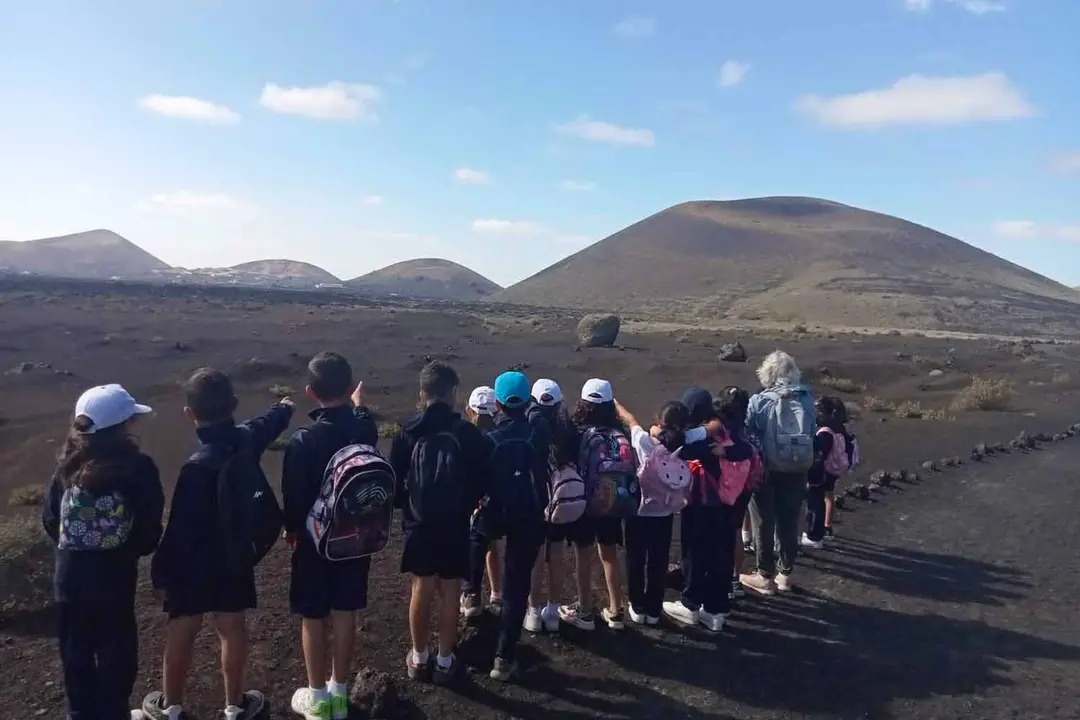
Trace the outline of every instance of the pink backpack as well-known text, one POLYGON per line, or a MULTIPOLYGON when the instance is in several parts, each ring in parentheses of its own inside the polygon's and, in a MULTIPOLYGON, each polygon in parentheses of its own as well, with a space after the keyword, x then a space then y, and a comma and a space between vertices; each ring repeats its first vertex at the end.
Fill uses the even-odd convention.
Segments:
POLYGON ((693 479, 689 466, 679 456, 681 448, 673 453, 662 445, 657 444, 639 470, 638 477, 641 488, 641 502, 637 516, 654 517, 666 517, 677 513, 687 506, 693 479))
POLYGON ((845 438, 842 434, 834 432, 827 427, 822 427, 817 430, 817 434, 830 433, 833 438, 832 448, 823 461, 824 470, 828 475, 839 478, 851 469, 851 460, 848 455, 845 438))
POLYGON ((759 486, 764 477, 764 466, 761 456, 755 447, 745 440, 733 440, 726 432, 712 438, 715 444, 725 451, 719 459, 720 477, 714 477, 700 461, 692 461, 689 465, 694 477, 693 502, 698 505, 707 506, 733 506, 744 493, 759 486))

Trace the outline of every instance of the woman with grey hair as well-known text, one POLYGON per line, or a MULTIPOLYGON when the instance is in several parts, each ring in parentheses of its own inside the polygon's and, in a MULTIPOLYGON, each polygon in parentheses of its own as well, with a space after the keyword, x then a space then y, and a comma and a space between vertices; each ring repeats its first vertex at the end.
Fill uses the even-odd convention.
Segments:
POLYGON ((790 354, 777 350, 768 355, 756 372, 763 389, 751 397, 747 413, 747 429, 761 449, 766 471, 765 480, 753 493, 749 508, 753 527, 753 543, 756 550, 757 570, 740 576, 741 585, 764 595, 791 589, 791 577, 799 545, 799 518, 807 487, 807 474, 813 462, 816 421, 814 399, 808 386, 802 383, 799 368, 790 354))

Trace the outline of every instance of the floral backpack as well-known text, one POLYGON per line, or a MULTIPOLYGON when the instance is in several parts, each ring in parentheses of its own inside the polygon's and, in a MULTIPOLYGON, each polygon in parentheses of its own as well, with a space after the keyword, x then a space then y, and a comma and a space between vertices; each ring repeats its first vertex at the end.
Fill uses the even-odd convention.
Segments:
POLYGON ((59 550, 104 551, 117 549, 126 542, 132 531, 133 519, 126 506, 125 498, 117 491, 99 494, 74 484, 64 492, 60 507, 59 550))

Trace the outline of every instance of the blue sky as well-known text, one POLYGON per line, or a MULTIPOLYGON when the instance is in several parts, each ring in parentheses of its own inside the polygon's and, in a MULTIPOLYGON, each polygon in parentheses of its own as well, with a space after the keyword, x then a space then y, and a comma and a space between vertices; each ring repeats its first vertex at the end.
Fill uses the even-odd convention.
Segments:
POLYGON ((819 196, 896 215, 934 227, 1073 285, 1080 285, 1080 45, 1080 3, 1075 0, 686 0, 667 3, 605 0, 38 0, 32 3, 0 0, 0 239, 26 239, 100 227, 113 229, 169 262, 195 268, 276 256, 309 261, 347 278, 411 256, 441 256, 461 262, 501 283, 511 283, 649 214, 683 200, 790 194, 819 196))

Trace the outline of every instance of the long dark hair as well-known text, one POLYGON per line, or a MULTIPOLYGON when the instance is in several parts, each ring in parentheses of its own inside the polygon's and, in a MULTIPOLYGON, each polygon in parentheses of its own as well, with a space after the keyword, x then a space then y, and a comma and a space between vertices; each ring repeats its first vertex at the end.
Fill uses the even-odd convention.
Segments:
POLYGON ((130 433, 126 422, 90 433, 93 424, 86 416, 77 416, 73 422, 58 458, 60 478, 66 488, 76 486, 90 490, 112 477, 129 472, 133 467, 140 453, 137 441, 130 433))
POLYGON ((815 410, 818 416, 818 424, 836 432, 846 433, 847 410, 841 398, 834 396, 820 396, 815 403, 815 410))
POLYGON ((674 452, 685 444, 685 432, 691 421, 691 414, 689 409, 679 401, 673 401, 665 404, 657 415, 657 424, 662 429, 657 439, 669 452, 674 452))
POLYGON ((595 403, 585 400, 579 400, 572 417, 572 422, 579 428, 595 427, 619 430, 625 433, 627 429, 623 427, 618 417, 614 402, 595 403))
POLYGON ((747 412, 751 395, 745 390, 736 386, 726 386, 714 400, 713 407, 716 414, 728 430, 742 429, 745 425, 747 412))

